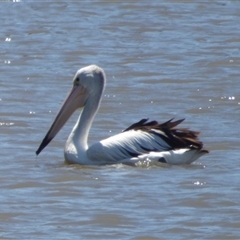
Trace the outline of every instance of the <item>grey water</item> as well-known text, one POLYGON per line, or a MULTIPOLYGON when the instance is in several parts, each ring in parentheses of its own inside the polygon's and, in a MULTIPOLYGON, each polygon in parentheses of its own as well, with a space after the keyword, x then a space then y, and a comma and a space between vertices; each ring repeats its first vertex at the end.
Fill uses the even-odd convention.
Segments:
POLYGON ((51 1, 50 2, 17 1, 0 1, 0 141, 1 145, 0 172, 0 239, 132 239, 136 240, 151 239, 240 239, 240 147, 240 94, 240 1, 234 1, 51 1), (46 149, 36 158, 35 152, 71 87, 73 76, 78 69, 91 64, 96 64, 105 69, 107 77, 107 85, 101 106, 92 126, 89 142, 94 142, 118 133, 143 117, 163 122, 173 118, 186 118, 181 126, 202 132, 200 138, 210 153, 188 166, 143 167, 135 168, 123 165, 95 167, 68 165, 64 163, 63 150, 65 142, 77 118, 78 113, 74 114, 63 129, 46 149))

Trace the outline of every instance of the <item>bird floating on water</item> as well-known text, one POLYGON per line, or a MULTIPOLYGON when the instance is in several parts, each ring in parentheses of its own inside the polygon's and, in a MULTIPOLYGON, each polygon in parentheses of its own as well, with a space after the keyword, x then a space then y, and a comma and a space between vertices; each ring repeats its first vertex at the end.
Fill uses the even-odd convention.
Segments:
POLYGON ((156 121, 150 121, 147 119, 143 119, 138 122, 133 124, 121 133, 98 142, 88 147, 88 136, 94 118, 99 108, 106 81, 106 77, 103 69, 95 65, 90 65, 77 71, 73 80, 73 86, 56 117, 45 137, 36 152, 37 155, 47 146, 60 130, 74 112, 78 109, 83 109, 67 140, 64 151, 65 160, 70 163, 89 165, 93 165, 116 164, 120 163, 134 165, 141 161, 145 161, 162 162, 170 164, 189 164, 208 152, 207 150, 203 149, 203 143, 197 139, 199 132, 189 130, 185 128, 176 128, 184 119, 173 121, 173 119, 163 123, 159 123, 156 121))

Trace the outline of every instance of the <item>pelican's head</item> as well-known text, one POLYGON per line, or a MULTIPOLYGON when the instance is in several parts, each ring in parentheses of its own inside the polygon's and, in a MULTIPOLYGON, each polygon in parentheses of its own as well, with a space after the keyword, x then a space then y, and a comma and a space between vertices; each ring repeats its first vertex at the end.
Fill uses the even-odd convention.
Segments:
POLYGON ((73 86, 68 95, 57 115, 53 123, 39 147, 36 152, 37 156, 50 142, 56 135, 67 121, 70 117, 77 109, 82 108, 87 104, 87 102, 96 100, 96 104, 98 104, 100 100, 102 93, 104 89, 106 79, 104 71, 99 67, 95 65, 91 65, 86 67, 85 67, 78 70, 73 79, 73 86))

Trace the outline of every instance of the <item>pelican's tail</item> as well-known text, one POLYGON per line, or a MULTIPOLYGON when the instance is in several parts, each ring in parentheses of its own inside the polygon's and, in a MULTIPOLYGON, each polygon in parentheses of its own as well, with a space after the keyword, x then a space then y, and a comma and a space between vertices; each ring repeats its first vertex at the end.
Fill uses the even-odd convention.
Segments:
POLYGON ((164 162, 175 165, 178 164, 189 164, 195 161, 202 156, 208 153, 208 151, 203 149, 196 149, 186 148, 184 149, 180 149, 163 152, 160 153, 161 156, 162 154, 162 159, 160 158, 157 160, 160 162, 164 162))
POLYGON ((138 156, 139 157, 134 157, 130 159, 125 159, 122 163, 130 165, 136 165, 134 166, 142 165, 141 163, 145 162, 154 163, 167 163, 173 165, 177 165, 190 164, 202 156, 208 153, 208 151, 203 149, 198 149, 184 148, 182 149, 172 150, 168 151, 158 152, 151 152, 147 154, 143 154, 138 156))

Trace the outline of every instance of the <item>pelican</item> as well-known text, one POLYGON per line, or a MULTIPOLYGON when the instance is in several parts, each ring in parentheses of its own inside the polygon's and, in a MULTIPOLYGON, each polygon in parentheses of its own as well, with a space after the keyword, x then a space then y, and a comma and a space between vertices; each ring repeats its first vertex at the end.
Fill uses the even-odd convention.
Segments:
POLYGON ((150 121, 147 119, 143 119, 138 122, 133 124, 121 133, 100 141, 88 147, 88 136, 94 118, 99 108, 106 81, 105 73, 103 69, 95 65, 91 65, 78 70, 73 79, 73 86, 46 135, 36 152, 37 155, 48 145, 64 125, 73 113, 78 109, 83 109, 66 142, 64 153, 65 160, 70 163, 86 165, 95 165, 116 164, 120 163, 132 165, 136 165, 140 161, 149 161, 173 164, 189 164, 208 152, 207 150, 203 149, 203 143, 197 139, 199 132, 189 130, 185 128, 176 128, 184 119, 175 121, 172 119, 163 123, 159 123, 156 121, 150 121))

